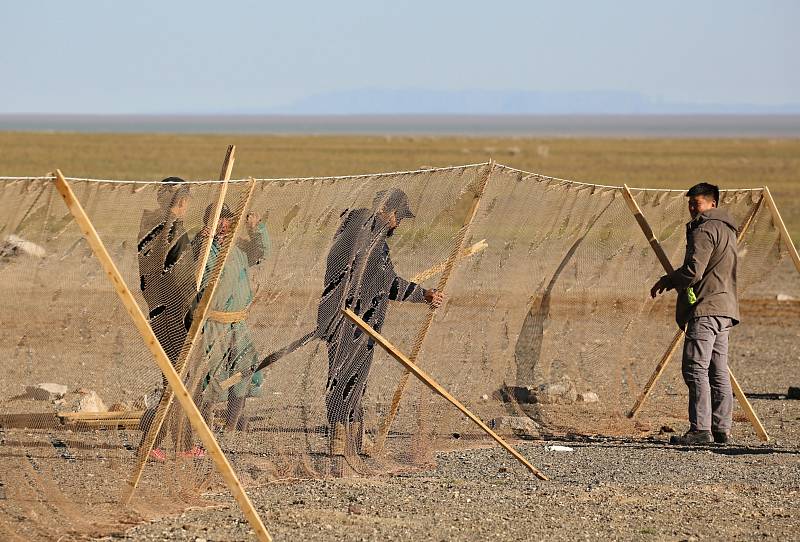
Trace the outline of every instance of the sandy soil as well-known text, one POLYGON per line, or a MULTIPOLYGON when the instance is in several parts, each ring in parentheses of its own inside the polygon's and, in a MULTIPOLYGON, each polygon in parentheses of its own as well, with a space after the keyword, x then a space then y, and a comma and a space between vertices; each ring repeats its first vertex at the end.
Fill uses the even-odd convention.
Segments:
MULTIPOLYGON (((520 451, 548 472, 551 482, 538 482, 498 448, 441 454, 436 469, 401 476, 313 481, 270 485, 253 490, 251 494, 275 540, 483 540, 499 538, 511 540, 728 540, 797 539, 800 451, 797 447, 769 446, 738 446, 693 448, 670 447, 660 439, 644 439, 635 441, 605 440, 557 443, 574 449, 570 452, 549 451, 543 442, 520 444, 520 451)), ((212 511, 194 511, 134 528, 109 540, 248 540, 249 527, 231 507, 212 511)), ((785 414, 796 420, 800 410, 796 404, 787 408, 785 414)))

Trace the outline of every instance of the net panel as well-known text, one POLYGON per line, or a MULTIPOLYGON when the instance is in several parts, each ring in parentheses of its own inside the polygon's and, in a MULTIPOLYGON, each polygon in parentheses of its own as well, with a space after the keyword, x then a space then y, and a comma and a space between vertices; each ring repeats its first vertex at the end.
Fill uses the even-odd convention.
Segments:
MULTIPOLYGON (((163 183, 73 182, 75 192, 169 354, 183 341, 185 312, 193 309, 227 243, 231 246, 206 322, 185 367, 185 384, 244 484, 261 484, 277 479, 376 474, 430 466, 433 451, 489 444, 484 433, 413 377, 402 390, 396 417, 383 431, 405 369, 338 315, 346 303, 408 355, 420 344, 418 364, 464 404, 506 437, 572 433, 637 436, 643 427, 625 416, 675 332, 672 294, 653 301, 646 294, 663 271, 617 188, 574 183, 495 165, 482 192, 489 164, 432 170, 336 178, 259 180, 245 209, 246 182, 230 182, 218 234, 205 270, 200 264, 220 183, 193 183, 165 190, 163 183), (186 195, 186 211, 161 260, 185 234, 184 258, 154 271, 144 253, 179 194, 186 195), (486 246, 456 260, 445 288, 447 296, 429 328, 423 291, 439 284, 443 265, 455 250, 484 241, 486 246), (224 231, 238 215, 245 220, 236 239, 224 231), (253 375, 249 371, 267 358, 271 364, 253 375), (173 313, 154 312, 162 304, 173 313)), ((4 463, 4 479, 19 477, 18 489, 6 483, 5 517, 28 517, 48 507, 63 519, 58 523, 33 522, 31 537, 48 538, 66 532, 101 532, 111 524, 196 504, 200 490, 222 484, 210 460, 193 456, 199 441, 179 408, 171 410, 156 446, 167 461, 148 461, 131 509, 117 506, 125 483, 136 468, 136 453, 163 390, 162 376, 50 180, 22 180, 2 184, 0 280, 4 298, 0 344, 7 384, 0 398, 4 451, 14 462, 4 463), (77 410, 91 390, 104 400, 100 410, 120 410, 119 424, 70 424, 57 414, 77 410), (69 390, 62 400, 30 389, 40 382, 58 382, 69 390), (105 514, 107 525, 85 519, 90 508, 105 514), (41 509, 23 508, 35 493, 41 509)), ((786 263, 786 253, 767 206, 756 207, 761 191, 728 191, 721 202, 740 224, 757 210, 740 248, 739 287, 746 304, 773 296, 768 275, 786 263)), ((649 190, 633 193, 672 262, 683 258, 686 200, 681 192, 649 190)), ((685 419, 686 397, 676 357, 639 416, 655 426, 685 419)))
MULTIPOLYGON (((469 210, 483 166, 342 179, 260 182, 250 207, 265 219, 271 240, 271 251, 261 264, 248 269, 248 279, 255 294, 245 323, 233 324, 250 335, 256 361, 276 352, 275 361, 260 373, 264 382, 247 402, 237 430, 233 430, 229 396, 214 387, 236 371, 222 370, 207 386, 206 395, 219 414, 218 427, 222 448, 233 451, 239 469, 247 480, 379 473, 414 465, 410 432, 395 436, 382 455, 366 455, 378 421, 386 413, 393 387, 402 373, 399 366, 343 318, 339 311, 344 302, 392 338, 397 346, 408 353, 428 313, 421 289, 405 282, 446 260, 469 210), (390 205, 401 223, 392 232, 379 208, 390 205), (331 450, 337 446, 346 453, 347 461, 331 459, 331 450), (399 216, 409 210, 416 216, 399 216)), ((436 272, 420 286, 429 287, 439 278, 436 272)), ((197 361, 202 367, 214 363, 209 358, 197 361)), ((236 328, 227 336, 245 332, 236 328)))
MULTIPOLYGON (((136 452, 147 423, 141 414, 152 411, 164 389, 159 369, 51 180, 3 183, 3 253, 0 271, 4 300, 2 312, 4 391, 2 411, 3 442, 9 460, 3 462, 3 513, 11 526, 13 517, 34 518, 9 536, 25 539, 56 539, 63 535, 102 535, 123 524, 205 503, 197 494, 186 490, 195 487, 197 472, 191 461, 150 462, 132 508, 119 505, 126 482, 135 469, 136 452)), ((175 185, 72 182, 73 189, 145 315, 153 315, 158 305, 144 296, 142 274, 146 274, 157 283, 166 272, 182 264, 190 285, 198 269, 193 260, 165 263, 184 234, 195 237, 201 229, 204 210, 217 200, 220 184, 193 184, 187 199, 190 203, 182 220, 167 220, 169 203, 182 190, 175 185), (165 221, 172 230, 160 269, 142 272, 139 259, 143 229, 149 231, 165 221)), ((226 203, 233 214, 243 211, 245 184, 230 187, 226 203)), ((163 303, 181 305, 175 292, 164 290, 163 303)), ((154 326, 161 337, 178 330, 154 326)), ((181 297, 193 298, 187 290, 177 289, 181 297)), ((161 342, 180 342, 180 335, 161 342)))

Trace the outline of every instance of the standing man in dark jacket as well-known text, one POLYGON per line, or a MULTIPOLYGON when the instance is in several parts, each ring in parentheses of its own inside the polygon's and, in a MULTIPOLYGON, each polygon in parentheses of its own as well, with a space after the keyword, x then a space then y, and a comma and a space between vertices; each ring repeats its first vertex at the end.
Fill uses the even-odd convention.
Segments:
POLYGON ((684 436, 671 438, 672 444, 724 443, 728 441, 731 426, 733 398, 727 362, 729 330, 740 321, 736 283, 737 261, 737 229, 730 214, 726 211, 718 208, 719 190, 717 186, 701 182, 687 191, 689 211, 692 219, 686 226, 687 247, 683 265, 673 272, 660 278, 652 287, 651 294, 653 298, 665 290, 677 289, 676 322, 686 333, 683 351, 682 373, 689 390, 689 411, 690 429, 684 436))
POLYGON ((428 290, 399 276, 395 272, 386 240, 404 218, 414 218, 406 195, 401 189, 393 188, 376 194, 372 210, 364 208, 346 211, 327 258, 324 288, 318 310, 316 335, 327 342, 329 363, 326 402, 331 456, 335 458, 362 451, 363 427, 363 411, 362 404, 374 351, 374 342, 341 314, 341 308, 348 307, 378 332, 382 329, 389 301, 426 302, 437 308, 443 302, 443 294, 435 290, 428 290))

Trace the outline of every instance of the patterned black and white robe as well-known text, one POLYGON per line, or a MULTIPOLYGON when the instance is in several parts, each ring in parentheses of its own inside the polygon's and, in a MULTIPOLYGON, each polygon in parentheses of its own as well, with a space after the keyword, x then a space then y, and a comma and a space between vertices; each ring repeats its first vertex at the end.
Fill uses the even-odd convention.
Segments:
POLYGON ((140 274, 140 288, 148 306, 150 323, 154 332, 165 352, 173 363, 176 361, 191 323, 193 306, 196 302, 196 264, 192 246, 182 220, 171 215, 167 207, 151 211, 145 211, 141 220, 138 247, 138 258, 140 274))
POLYGON ((374 352, 374 342, 341 314, 341 307, 349 308, 376 330, 380 331, 384 322, 389 301, 425 302, 423 287, 396 275, 386 240, 388 230, 371 210, 364 208, 347 212, 334 238, 334 243, 327 257, 325 284, 318 311, 317 333, 328 345, 329 368, 326 395, 327 418, 330 424, 363 421, 362 401, 366 388, 374 352))

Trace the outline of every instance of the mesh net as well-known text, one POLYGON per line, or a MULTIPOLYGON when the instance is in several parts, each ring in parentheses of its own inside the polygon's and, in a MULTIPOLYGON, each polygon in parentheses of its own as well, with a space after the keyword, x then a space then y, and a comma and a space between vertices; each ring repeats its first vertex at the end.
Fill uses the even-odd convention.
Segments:
MULTIPOLYGON (((348 305, 475 413, 505 436, 575 433, 631 436, 642 433, 625 415, 673 337, 673 295, 650 301, 647 292, 662 269, 617 188, 582 184, 527 173, 499 165, 483 164, 414 172, 333 178, 258 180, 248 201, 249 182, 230 182, 213 242, 209 233, 222 184, 214 182, 172 184, 71 180, 71 185, 170 358, 178 359, 199 298, 216 281, 216 293, 181 376, 240 479, 247 485, 280 479, 375 474, 429 466, 435 451, 488 444, 485 433, 415 379, 338 312, 348 305), (432 314, 425 291, 437 287, 445 289, 445 303, 432 314)), ((9 180, 0 185, 0 287, 2 291, 0 344, 5 386, 0 397, 3 460, 0 511, 7 518, 51 517, 26 523, 28 533, 0 533, 31 538, 55 538, 64 533, 105 533, 114 525, 202 503, 199 490, 222 483, 180 407, 171 409, 158 435, 152 421, 165 390, 160 371, 49 178, 9 180), (127 482, 137 469, 137 449, 147 433, 156 440, 130 508, 118 506, 127 482)), ((740 244, 739 285, 742 298, 760 298, 768 274, 788 258, 761 190, 724 191, 722 203, 741 225, 753 216, 740 244)), ((672 262, 682 261, 687 202, 681 191, 634 190, 634 195, 672 262)), ((661 421, 685 418, 686 388, 669 372, 649 399, 639 417, 661 421)))

